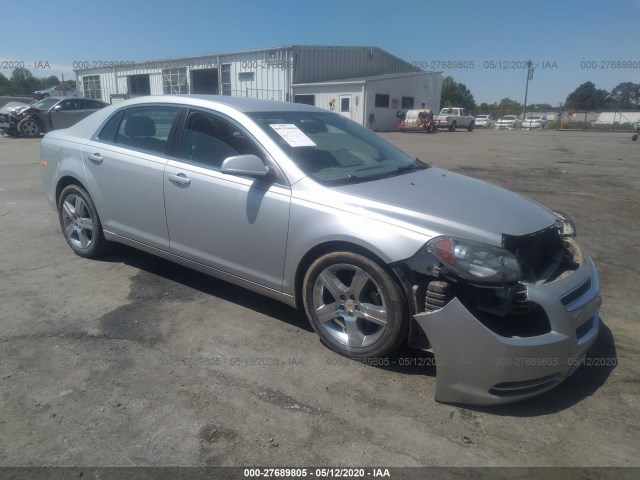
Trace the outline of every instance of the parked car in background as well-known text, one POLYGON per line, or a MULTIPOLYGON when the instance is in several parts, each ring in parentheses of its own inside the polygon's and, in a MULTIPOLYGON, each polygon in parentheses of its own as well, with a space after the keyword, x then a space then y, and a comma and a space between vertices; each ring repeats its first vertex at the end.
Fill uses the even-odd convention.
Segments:
POLYGON ((504 115, 496 121, 495 128, 498 129, 513 129, 522 127, 522 120, 515 115, 504 115))
POLYGON ((73 88, 65 87, 58 85, 59 86, 54 86, 44 90, 35 91, 32 95, 35 100, 40 100, 47 97, 80 97, 83 95, 73 88))
POLYGON ((530 115, 523 120, 522 129, 545 129, 547 125, 547 117, 544 115, 530 115))
MULTIPOLYGON (((344 356, 357 359, 381 359, 403 344, 433 350, 437 371, 436 400, 480 404, 506 403, 534 396, 555 387, 578 368, 599 330, 600 288, 593 261, 574 239, 576 231, 569 217, 511 192, 459 174, 430 166, 398 149, 368 129, 340 115, 307 105, 232 97, 166 95, 142 97, 107 107, 68 129, 51 131, 41 141, 40 161, 47 200, 57 212, 61 230, 70 248, 80 257, 98 257, 110 241, 126 244, 266 295, 303 310, 325 345, 344 356)), ((76 268, 92 269, 91 263, 79 262, 76 268)))
POLYGON ((10 112, 0 114, 0 132, 13 136, 35 137, 53 130, 69 127, 98 110, 107 106, 107 103, 97 100, 81 98, 71 98, 47 97, 30 105, 14 106, 10 112))
POLYGON ((461 127, 466 128, 469 132, 473 131, 475 124, 475 118, 472 116, 467 114, 464 108, 452 107, 447 107, 442 109, 439 115, 435 119, 435 121, 437 128, 446 128, 451 132, 461 127))
POLYGON ((491 115, 486 115, 482 114, 484 115, 476 115, 475 118, 475 125, 479 127, 492 128, 494 127, 496 123, 495 118, 491 115))

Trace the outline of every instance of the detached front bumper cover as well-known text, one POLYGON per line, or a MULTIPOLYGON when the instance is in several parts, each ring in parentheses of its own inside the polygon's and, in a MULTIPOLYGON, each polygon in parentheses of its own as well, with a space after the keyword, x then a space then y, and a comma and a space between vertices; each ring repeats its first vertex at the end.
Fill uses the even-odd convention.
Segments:
POLYGON ((440 310, 418 314, 414 317, 429 339, 434 353, 437 371, 436 400, 441 402, 489 405, 513 402, 535 396, 556 386, 574 372, 597 336, 600 323, 598 312, 601 302, 599 283, 596 271, 591 259, 582 253, 582 262, 578 269, 562 279, 546 284, 526 284, 528 299, 543 307, 549 318, 552 330, 544 335, 522 338, 510 338, 501 336, 485 327, 456 297, 440 310))

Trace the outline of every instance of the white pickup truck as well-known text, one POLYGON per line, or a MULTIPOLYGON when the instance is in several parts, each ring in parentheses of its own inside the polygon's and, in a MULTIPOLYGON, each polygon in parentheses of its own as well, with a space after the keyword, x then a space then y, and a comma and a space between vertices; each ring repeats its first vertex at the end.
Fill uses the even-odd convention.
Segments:
POLYGON ((465 108, 459 108, 450 107, 446 108, 443 108, 435 120, 437 127, 441 129, 446 128, 450 131, 454 131, 460 127, 466 127, 469 132, 473 131, 475 124, 475 118, 470 115, 466 115, 465 108))

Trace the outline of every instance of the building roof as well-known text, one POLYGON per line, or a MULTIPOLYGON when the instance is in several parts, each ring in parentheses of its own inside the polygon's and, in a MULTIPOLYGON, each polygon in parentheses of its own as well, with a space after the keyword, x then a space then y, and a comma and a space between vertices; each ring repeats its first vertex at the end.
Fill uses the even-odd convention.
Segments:
MULTIPOLYGON (((400 58, 378 47, 372 46, 349 46, 327 45, 284 45, 282 46, 235 51, 210 53, 176 57, 162 58, 150 60, 133 61, 127 65, 127 68, 144 66, 149 63, 167 63, 192 60, 215 57, 255 53, 292 50, 366 50, 375 51, 387 56, 414 68, 420 70, 419 68, 400 58)), ((81 72, 104 68, 104 66, 93 66, 88 68, 82 68, 74 69, 75 72, 81 72)))

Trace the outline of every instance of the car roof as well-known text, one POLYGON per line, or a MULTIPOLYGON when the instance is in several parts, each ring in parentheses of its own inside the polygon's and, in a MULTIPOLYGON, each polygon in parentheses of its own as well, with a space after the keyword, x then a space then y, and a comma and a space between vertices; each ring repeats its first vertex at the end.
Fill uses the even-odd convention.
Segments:
POLYGON ((280 101, 256 99, 241 97, 214 95, 151 95, 149 96, 137 97, 118 104, 118 106, 155 103, 173 103, 183 105, 187 105, 205 107, 215 107, 221 105, 231 107, 243 113, 252 112, 295 111, 321 112, 326 113, 326 110, 304 104, 280 101))

